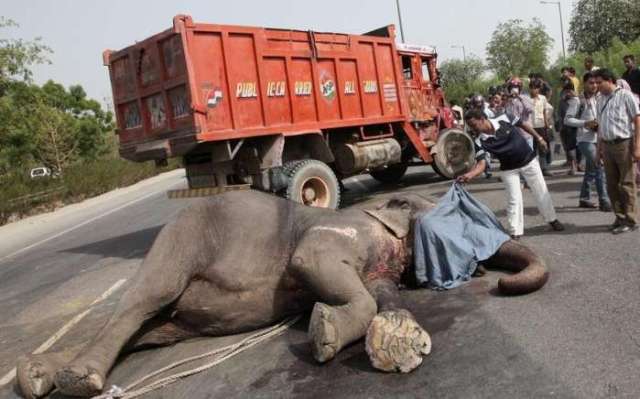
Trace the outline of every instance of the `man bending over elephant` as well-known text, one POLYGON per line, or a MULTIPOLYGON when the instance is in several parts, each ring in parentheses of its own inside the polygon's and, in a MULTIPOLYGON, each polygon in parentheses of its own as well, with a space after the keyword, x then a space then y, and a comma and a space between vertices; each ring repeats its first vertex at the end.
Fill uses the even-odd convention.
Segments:
MULTIPOLYGON (((418 366, 431 347, 429 337, 403 305, 397 287, 403 274, 412 264, 412 227, 417 217, 433 208, 434 204, 417 195, 399 195, 364 208, 338 211, 309 207, 256 191, 232 192, 198 201, 182 212, 162 229, 110 319, 91 342, 80 350, 25 356, 19 360, 17 368, 18 383, 24 395, 30 398, 44 396, 56 386, 64 395, 89 396, 102 392, 107 376, 119 354, 151 346, 168 345, 193 337, 235 334, 270 325, 290 315, 312 310, 308 331, 313 355, 320 362, 330 361, 343 347, 367 335, 366 348, 373 365, 382 370, 407 372, 418 366), (260 228, 256 229, 255 220, 260 220, 260 228)), ((513 241, 506 241, 486 264, 517 272, 499 281, 500 289, 512 294, 527 293, 538 289, 546 282, 548 274, 542 260, 526 247, 513 241)))

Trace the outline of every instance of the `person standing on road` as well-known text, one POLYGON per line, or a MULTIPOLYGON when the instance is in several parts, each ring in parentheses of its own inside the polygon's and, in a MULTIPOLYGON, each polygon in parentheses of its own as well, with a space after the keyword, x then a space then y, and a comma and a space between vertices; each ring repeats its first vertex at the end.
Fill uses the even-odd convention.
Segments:
POLYGON ((502 180, 505 186, 507 195, 507 230, 513 239, 517 240, 524 234, 524 217, 522 191, 520 184, 520 174, 522 174, 534 195, 539 210, 542 215, 555 231, 561 231, 565 228, 556 216, 555 210, 536 156, 536 152, 523 136, 521 131, 532 132, 532 136, 541 147, 546 147, 546 141, 529 124, 518 119, 511 119, 504 115, 498 118, 489 120, 481 110, 471 110, 465 116, 465 121, 474 135, 476 150, 476 165, 468 172, 458 177, 458 181, 465 183, 479 175, 483 172, 486 164, 486 154, 490 153, 499 160, 502 173, 502 180))
POLYGON ((558 114, 556 119, 557 127, 557 131, 559 131, 566 157, 566 164, 569 168, 568 175, 575 175, 577 168, 577 156, 576 152, 577 144, 577 129, 564 123, 567 110, 572 99, 576 98, 575 86, 570 78, 563 78, 563 85, 557 110, 558 114))
MULTIPOLYGON (((542 80, 538 78, 532 78, 529 84, 529 92, 533 105, 533 114, 532 121, 533 129, 545 140, 547 149, 550 148, 550 130, 548 124, 548 120, 546 116, 549 105, 545 96, 541 94, 544 86, 542 80)), ((550 161, 548 157, 550 153, 549 151, 543 151, 542 147, 538 146, 538 153, 540 165, 543 176, 551 176, 549 169, 550 165, 550 161)))
POLYGON ((629 85, 633 93, 640 96, 640 69, 636 66, 635 61, 635 57, 632 55, 626 55, 622 58, 626 69, 621 78, 625 80, 629 85))
MULTIPOLYGON (((480 110, 489 118, 493 118, 496 116, 490 108, 490 104, 486 102, 483 96, 479 94, 476 94, 471 97, 470 104, 470 109, 480 110)), ((489 179, 492 177, 491 164, 491 159, 489 154, 486 160, 486 166, 484 172, 485 178, 489 179)))
POLYGON ((580 192, 579 207, 584 208, 598 208, 604 212, 612 212, 611 204, 606 189, 606 181, 603 168, 597 160, 597 131, 598 127, 596 105, 597 101, 598 87, 594 74, 587 72, 583 78, 584 91, 582 96, 569 99, 569 107, 566 113, 564 123, 569 126, 577 128, 577 138, 578 146, 585 159, 586 169, 580 192), (594 204, 591 200, 590 186, 594 182, 599 200, 599 205, 594 204))
POLYGON ((614 73, 607 69, 601 69, 594 72, 601 96, 597 100, 598 130, 598 155, 603 157, 608 195, 611 199, 616 218, 610 229, 614 234, 618 234, 636 230, 638 226, 637 222, 636 195, 637 190, 635 175, 634 161, 640 160, 640 109, 631 92, 617 88, 614 73))

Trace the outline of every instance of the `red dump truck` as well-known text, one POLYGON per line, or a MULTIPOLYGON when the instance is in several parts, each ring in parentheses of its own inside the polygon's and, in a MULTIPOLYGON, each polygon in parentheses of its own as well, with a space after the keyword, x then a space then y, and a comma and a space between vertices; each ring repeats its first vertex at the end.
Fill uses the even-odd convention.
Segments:
POLYGON ((109 69, 116 115, 121 157, 135 161, 155 160, 160 165, 171 157, 182 157, 190 189, 173 192, 172 196, 198 196, 247 187, 273 192, 309 205, 336 208, 339 204, 341 179, 366 172, 381 182, 395 182, 403 176, 408 166, 419 163, 433 164, 435 170, 447 178, 460 173, 473 166, 473 142, 456 125, 438 82, 437 57, 433 47, 396 44, 393 25, 360 35, 195 23, 190 16, 179 15, 174 18, 172 28, 118 51, 104 51, 104 62, 109 69))

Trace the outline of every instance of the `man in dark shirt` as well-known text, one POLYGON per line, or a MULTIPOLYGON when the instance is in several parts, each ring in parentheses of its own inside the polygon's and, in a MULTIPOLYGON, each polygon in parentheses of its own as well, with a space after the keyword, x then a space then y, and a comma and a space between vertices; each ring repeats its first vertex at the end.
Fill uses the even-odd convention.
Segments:
MULTIPOLYGON (((475 137, 476 155, 477 164, 471 170, 457 179, 462 182, 467 182, 483 172, 486 164, 486 154, 489 153, 500 161, 500 167, 503 172, 502 177, 508 198, 507 211, 507 229, 512 238, 517 239, 523 235, 524 227, 523 198, 519 175, 522 174, 534 195, 539 211, 552 228, 557 231, 564 230, 564 226, 557 220, 555 210, 534 149, 522 135, 521 128, 526 131, 534 130, 518 119, 511 120, 505 115, 498 118, 489 120, 481 110, 470 110, 465 116, 465 120, 475 137)), ((544 143, 544 139, 537 134, 536 139, 544 143)))
POLYGON ((626 71, 622 74, 622 78, 628 83, 631 88, 631 91, 637 95, 640 95, 640 71, 635 63, 635 59, 633 55, 624 55, 623 59, 626 69, 626 71))

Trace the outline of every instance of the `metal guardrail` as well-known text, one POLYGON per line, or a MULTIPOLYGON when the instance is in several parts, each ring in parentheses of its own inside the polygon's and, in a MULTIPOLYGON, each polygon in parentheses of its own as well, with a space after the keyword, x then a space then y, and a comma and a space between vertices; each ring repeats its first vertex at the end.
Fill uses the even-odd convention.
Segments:
POLYGON ((48 190, 43 191, 23 196, 12 199, 6 202, 10 205, 23 202, 22 203, 38 199, 46 198, 62 191, 63 191, 67 188, 63 186, 64 187, 59 187, 54 189, 48 190))

